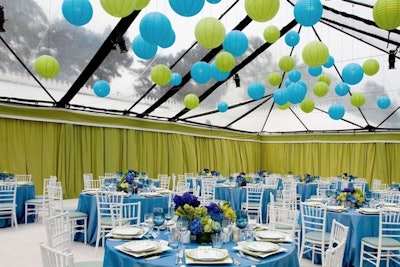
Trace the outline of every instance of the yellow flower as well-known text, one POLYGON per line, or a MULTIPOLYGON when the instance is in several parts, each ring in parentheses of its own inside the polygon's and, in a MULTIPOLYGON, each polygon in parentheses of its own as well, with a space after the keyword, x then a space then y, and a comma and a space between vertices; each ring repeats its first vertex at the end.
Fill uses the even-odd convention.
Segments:
POLYGON ((129 186, 129 184, 125 182, 121 183, 120 182, 120 187, 123 189, 127 189, 129 186))

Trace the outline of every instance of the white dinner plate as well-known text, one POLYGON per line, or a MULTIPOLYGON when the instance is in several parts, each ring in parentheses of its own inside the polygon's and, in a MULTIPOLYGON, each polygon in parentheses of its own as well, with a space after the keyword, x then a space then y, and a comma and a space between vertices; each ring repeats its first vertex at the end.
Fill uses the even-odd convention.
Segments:
POLYGON ((273 240, 278 240, 283 239, 287 236, 285 234, 277 231, 265 230, 261 231, 257 231, 255 232, 256 236, 262 239, 273 240))
POLYGON ((135 236, 141 234, 143 231, 143 229, 135 227, 118 227, 120 228, 116 228, 112 229, 111 233, 114 235, 125 236, 135 236))
POLYGON ((368 214, 379 214, 379 209, 373 208, 359 208, 358 211, 359 213, 368 214))
POLYGON ((157 249, 159 247, 159 243, 155 241, 147 240, 140 240, 136 241, 131 241, 124 244, 123 247, 125 249, 134 252, 146 252, 157 249))
POLYGON ((278 245, 274 243, 262 241, 253 241, 251 242, 246 242, 242 243, 242 245, 245 249, 256 252, 270 252, 278 250, 280 248, 279 245, 278 245))
POLYGON ((224 249, 206 248, 202 247, 204 248, 199 247, 199 248, 191 250, 186 253, 190 258, 200 261, 208 261, 206 262, 214 261, 218 261, 222 260, 228 256, 228 252, 224 249))

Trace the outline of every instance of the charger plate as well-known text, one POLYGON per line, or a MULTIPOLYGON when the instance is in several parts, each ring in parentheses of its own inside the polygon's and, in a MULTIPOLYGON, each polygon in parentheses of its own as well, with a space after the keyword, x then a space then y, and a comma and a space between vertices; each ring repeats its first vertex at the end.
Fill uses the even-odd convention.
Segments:
MULTIPOLYGON (((159 246, 155 249, 147 251, 137 252, 132 251, 128 249, 125 247, 127 243, 145 241, 150 241, 148 240, 137 240, 139 241, 134 241, 128 242, 124 244, 116 246, 114 248, 126 254, 130 255, 134 257, 146 257, 151 255, 160 254, 166 251, 168 251, 172 249, 172 248, 168 246, 168 242, 163 240, 159 242, 159 246)), ((152 241, 150 242, 154 242, 156 241, 152 241)))
POLYGON ((232 259, 229 255, 227 250, 225 249, 217 249, 209 247, 198 247, 200 248, 192 249, 186 249, 185 253, 186 257, 186 264, 199 264, 204 265, 225 264, 232 264, 232 259))
POLYGON ((256 252, 270 252, 274 251, 279 250, 280 246, 276 244, 271 242, 259 241, 252 241, 248 242, 243 242, 242 241, 241 246, 247 250, 253 251, 256 252))
POLYGON ((284 233, 276 231, 268 230, 263 230, 261 231, 257 231, 255 232, 255 236, 263 240, 269 241, 268 240, 274 241, 286 239, 286 235, 284 233))

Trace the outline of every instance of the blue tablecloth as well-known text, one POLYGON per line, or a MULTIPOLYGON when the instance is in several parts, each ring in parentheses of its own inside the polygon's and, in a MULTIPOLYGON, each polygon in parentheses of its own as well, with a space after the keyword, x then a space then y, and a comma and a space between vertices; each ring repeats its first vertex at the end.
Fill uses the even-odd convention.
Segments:
MULTIPOLYGON (((26 185, 19 185, 17 186, 16 199, 17 208, 16 209, 16 213, 18 224, 26 222, 25 221, 25 202, 26 200, 35 198, 35 188, 34 184, 28 184, 26 185)), ((11 225, 11 220, 9 219, 5 220, 4 218, 4 220, 0 220, 0 228, 5 227, 7 227, 11 225)), ((30 218, 27 222, 32 222, 34 218, 30 218)))
MULTIPOLYGON (((97 229, 97 215, 96 198, 94 195, 90 195, 83 193, 81 193, 79 198, 77 210, 84 213, 88 214, 88 219, 87 240, 90 245, 95 245, 96 241, 97 229)), ((144 214, 147 213, 153 212, 154 207, 168 208, 168 196, 152 197, 150 198, 142 197, 138 195, 132 195, 132 196, 124 198, 124 203, 138 202, 139 200, 141 203, 141 221, 145 220, 144 219, 144 214)), ((79 241, 83 242, 83 238, 82 234, 78 233, 75 237, 75 241, 79 241)))
MULTIPOLYGON (((116 266, 121 267, 130 267, 134 266, 147 267, 156 267, 175 266, 174 259, 175 261, 175 252, 165 252, 169 255, 158 259, 147 261, 141 258, 135 258, 129 255, 123 253, 115 249, 114 246, 122 244, 124 242, 107 240, 106 243, 104 256, 103 267, 112 267, 116 266)), ((256 263, 248 260, 240 258, 234 253, 230 253, 230 255, 234 255, 234 258, 241 262, 241 267, 251 266, 270 267, 280 267, 284 266, 295 267, 299 267, 299 263, 297 255, 297 250, 295 244, 287 244, 283 246, 288 249, 288 252, 284 252, 262 259, 260 263, 256 263)), ((236 244, 232 242, 227 244, 223 244, 222 249, 226 248, 230 252, 232 252, 232 247, 236 245, 236 244)), ((188 248, 196 248, 200 245, 192 243, 185 245, 188 248)), ((217 266, 225 267, 226 266, 235 266, 232 264, 224 264, 222 265, 218 264, 217 266)), ((189 265, 192 266, 199 266, 203 267, 206 265, 189 265)), ((160 238, 165 239, 165 236, 160 238)))
MULTIPOLYGON (((218 200, 225 200, 230 201, 231 205, 231 207, 235 210, 240 209, 243 202, 246 202, 246 190, 245 188, 237 187, 219 187, 217 184, 215 191, 215 198, 218 200)), ((276 190, 274 189, 265 189, 264 192, 263 196, 262 215, 263 220, 266 220, 267 208, 267 206, 270 201, 270 193, 271 191, 275 197, 276 195, 276 190)))
POLYGON ((318 187, 317 183, 298 183, 296 188, 297 194, 301 195, 301 201, 303 202, 308 199, 310 199, 311 196, 316 195, 317 195, 317 187, 318 187))

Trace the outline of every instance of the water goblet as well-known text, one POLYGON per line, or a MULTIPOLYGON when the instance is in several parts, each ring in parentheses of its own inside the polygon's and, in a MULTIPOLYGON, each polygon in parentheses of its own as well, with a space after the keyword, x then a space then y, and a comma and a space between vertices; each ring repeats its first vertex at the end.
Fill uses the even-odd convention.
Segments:
POLYGON ((240 230, 241 228, 241 232, 239 240, 245 240, 245 237, 243 229, 247 227, 248 222, 248 218, 247 213, 245 210, 237 210, 236 213, 236 225, 240 230))
POLYGON ((154 214, 152 213, 146 213, 144 216, 144 222, 141 224, 148 228, 148 230, 145 236, 146 238, 150 238, 152 236, 154 221, 154 214))
POLYGON ((180 217, 177 219, 176 226, 176 227, 179 232, 180 247, 183 243, 183 234, 184 234, 188 231, 189 227, 189 219, 184 217, 180 217))
POLYGON ((230 240, 232 233, 232 221, 230 219, 224 218, 222 221, 222 230, 224 234, 224 239, 223 241, 227 243, 231 241, 230 240))
POLYGON ((164 224, 165 220, 164 213, 164 209, 160 207, 155 207, 153 211, 154 216, 153 219, 154 225, 157 226, 157 239, 159 239, 160 233, 160 227, 164 224))
POLYGON ((169 227, 168 227, 172 218, 174 217, 175 211, 174 204, 170 204, 166 210, 165 211, 164 217, 165 217, 167 228, 169 231, 169 227))

